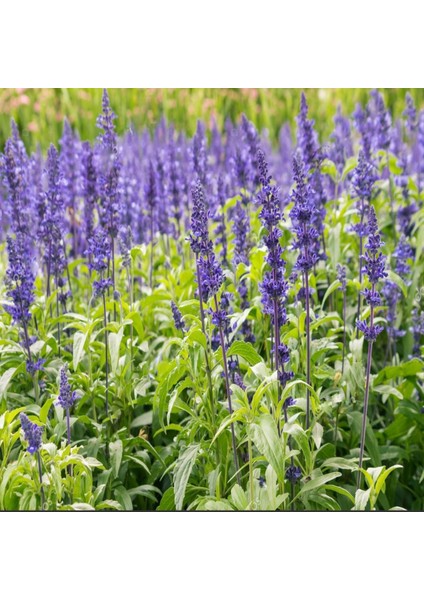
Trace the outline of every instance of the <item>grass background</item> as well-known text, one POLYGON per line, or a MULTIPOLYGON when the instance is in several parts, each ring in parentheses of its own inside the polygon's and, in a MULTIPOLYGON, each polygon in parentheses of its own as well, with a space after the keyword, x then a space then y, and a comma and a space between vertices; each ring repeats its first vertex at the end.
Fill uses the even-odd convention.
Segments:
MULTIPOLYGON (((131 125, 136 128, 147 126, 152 129, 162 115, 192 136, 195 129, 197 119, 201 118, 210 124, 215 120, 221 129, 227 116, 235 122, 243 112, 261 130, 266 127, 272 140, 276 141, 281 124, 287 121, 293 121, 298 111, 301 90, 276 88, 268 89, 203 88, 181 89, 158 89, 129 88, 125 89, 108 89, 112 105, 118 117, 116 123, 119 134, 125 132, 131 125)), ((55 145, 60 138, 65 115, 84 139, 93 140, 97 134, 96 117, 101 109, 102 89, 76 88, 29 88, 11 89, 0 88, 0 143, 2 148, 10 132, 10 118, 15 118, 26 146, 32 151, 39 142, 44 151, 52 141, 55 145)), ((332 121, 337 105, 341 103, 346 114, 351 114, 357 101, 366 102, 369 89, 305 89, 311 115, 316 121, 316 127, 321 134, 328 135, 332 129, 332 121)), ((395 116, 400 116, 403 110, 406 89, 393 88, 381 90, 389 107, 395 116)), ((424 89, 410 89, 411 93, 419 107, 424 106, 424 89)))

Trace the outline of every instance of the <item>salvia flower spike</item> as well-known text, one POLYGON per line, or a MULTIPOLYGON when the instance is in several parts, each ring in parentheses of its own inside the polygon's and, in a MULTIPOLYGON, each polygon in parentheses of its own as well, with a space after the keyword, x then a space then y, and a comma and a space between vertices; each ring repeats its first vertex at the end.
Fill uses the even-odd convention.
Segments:
MULTIPOLYGON (((368 225, 368 242, 365 244, 366 252, 364 256, 364 270, 372 287, 365 289, 363 293, 366 302, 370 308, 370 315, 369 324, 367 321, 358 319, 356 324, 358 329, 363 332, 364 336, 368 343, 368 349, 366 369, 366 377, 361 437, 359 455, 359 468, 362 468, 364 451, 369 397, 370 377, 371 368, 373 343, 376 341, 377 337, 383 330, 382 326, 374 323, 375 313, 375 308, 381 304, 381 297, 376 287, 380 280, 385 279, 388 275, 385 269, 386 260, 380 249, 384 244, 380 237, 375 209, 372 205, 369 210, 368 225)), ((359 487, 362 473, 358 472, 357 486, 359 487)))

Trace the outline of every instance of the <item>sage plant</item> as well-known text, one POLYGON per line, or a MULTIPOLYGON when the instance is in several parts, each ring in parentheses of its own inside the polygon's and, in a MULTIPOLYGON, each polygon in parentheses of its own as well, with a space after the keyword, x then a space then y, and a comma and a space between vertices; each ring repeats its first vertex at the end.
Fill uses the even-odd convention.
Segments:
MULTIPOLYGON (((305 322, 306 344, 306 382, 310 387, 311 381, 310 346, 311 342, 310 329, 310 298, 309 273, 319 259, 316 252, 316 241, 319 237, 319 233, 313 225, 316 209, 312 196, 311 189, 306 180, 304 166, 298 154, 295 154, 293 161, 293 177, 295 185, 291 193, 291 199, 294 205, 290 212, 292 224, 292 229, 296 237, 292 247, 299 252, 294 269, 302 274, 304 285, 304 293, 306 317, 305 322)), ((310 418, 310 391, 307 387, 306 394, 306 428, 309 428, 310 418)))
MULTIPOLYGON (((363 332, 365 339, 368 343, 365 390, 361 436, 359 454, 359 468, 362 468, 365 442, 367 416, 369 397, 369 390, 373 343, 376 341, 377 337, 384 329, 381 325, 376 325, 374 321, 375 317, 375 308, 382 304, 381 296, 376 288, 380 280, 386 278, 388 274, 385 270, 386 260, 380 249, 384 244, 380 237, 375 209, 371 205, 369 212, 367 231, 368 235, 368 241, 365 245, 366 251, 364 257, 364 270, 372 287, 364 289, 363 295, 370 308, 370 315, 369 324, 364 320, 357 320, 356 325, 358 329, 363 332)), ((358 489, 360 484, 361 474, 359 470, 357 483, 358 489)))
POLYGON ((103 306, 103 318, 105 341, 105 376, 106 380, 105 399, 105 406, 106 416, 108 419, 109 413, 109 371, 108 348, 107 314, 106 307, 106 293, 113 284, 112 278, 104 276, 107 270, 111 255, 111 241, 106 231, 99 225, 94 232, 93 236, 89 239, 87 253, 90 258, 89 267, 91 271, 96 271, 99 275, 98 279, 93 282, 93 294, 94 298, 101 297, 103 306))

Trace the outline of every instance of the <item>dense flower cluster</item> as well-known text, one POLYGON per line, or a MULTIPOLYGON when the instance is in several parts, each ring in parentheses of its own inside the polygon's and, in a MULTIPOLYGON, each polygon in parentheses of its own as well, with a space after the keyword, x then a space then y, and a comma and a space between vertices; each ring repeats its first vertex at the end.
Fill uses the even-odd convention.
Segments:
POLYGON ((5 305, 5 309, 12 315, 14 321, 25 327, 31 318, 30 307, 34 300, 34 276, 32 262, 26 251, 22 240, 22 236, 19 235, 15 238, 8 236, 7 241, 7 249, 9 260, 9 265, 6 271, 6 276, 7 296, 12 302, 5 305))
POLYGON ((33 454, 38 451, 41 447, 42 443, 42 439, 43 427, 37 425, 30 420, 25 413, 21 413, 20 416, 21 426, 24 433, 25 440, 28 442, 28 453, 33 454))
POLYGON ((312 194, 310 186, 307 182, 305 175, 304 166, 298 154, 295 154, 293 161, 293 178, 295 185, 291 193, 291 199, 294 205, 290 212, 290 216, 292 223, 292 229, 296 237, 292 247, 300 251, 295 266, 295 270, 300 272, 307 273, 313 268, 319 258, 316 250, 319 237, 318 232, 313 224, 316 213, 316 208, 312 198, 312 194))
POLYGON ((99 273, 99 279, 93 282, 93 289, 95 297, 103 295, 113 283, 110 277, 104 277, 103 275, 106 269, 107 270, 111 255, 110 251, 111 243, 104 229, 99 225, 88 242, 88 247, 87 254, 90 259, 89 265, 90 269, 99 273))
MULTIPOLYGON (((364 265, 363 269, 366 274, 371 285, 371 288, 367 288, 363 293, 366 301, 371 307, 371 309, 381 305, 381 298, 379 293, 376 289, 376 284, 382 279, 387 278, 386 265, 386 260, 383 254, 379 250, 384 244, 378 231, 378 225, 374 207, 370 206, 367 231, 368 235, 368 240, 365 245, 366 251, 363 257, 364 261, 364 265)), ((383 326, 374 324, 373 319, 373 310, 371 310, 371 318, 369 326, 366 321, 357 320, 357 328, 364 333, 365 339, 370 342, 374 342, 379 334, 384 330, 383 326)))
POLYGON ((185 331, 185 326, 184 321, 182 315, 175 302, 171 301, 171 307, 175 326, 178 330, 185 331))
POLYGON ((58 404, 65 410, 69 410, 73 406, 76 401, 78 397, 78 392, 72 391, 71 387, 69 383, 66 369, 63 366, 60 370, 60 384, 58 400, 58 404))
POLYGON ((339 289, 343 290, 341 291, 346 291, 347 284, 346 277, 346 267, 339 264, 337 266, 337 276, 341 284, 339 289))
POLYGON ((261 188, 258 194, 258 202, 262 207, 259 215, 266 230, 263 240, 267 250, 266 261, 271 269, 264 273, 263 280, 259 286, 262 296, 262 301, 265 313, 271 315, 272 321, 276 319, 279 326, 284 325, 286 321, 285 302, 288 290, 288 284, 284 277, 285 267, 285 262, 282 256, 282 248, 280 244, 281 231, 278 226, 282 218, 278 192, 278 188, 271 184, 271 178, 268 174, 268 166, 263 152, 259 150, 257 158, 261 188))

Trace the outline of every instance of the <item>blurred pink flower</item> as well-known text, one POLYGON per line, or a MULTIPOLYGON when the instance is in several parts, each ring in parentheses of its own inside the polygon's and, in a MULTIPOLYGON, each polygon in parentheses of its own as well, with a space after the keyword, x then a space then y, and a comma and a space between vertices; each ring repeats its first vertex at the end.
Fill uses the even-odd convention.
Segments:
POLYGON ((29 105, 30 103, 30 98, 25 94, 21 94, 19 97, 19 104, 22 105, 29 105))

